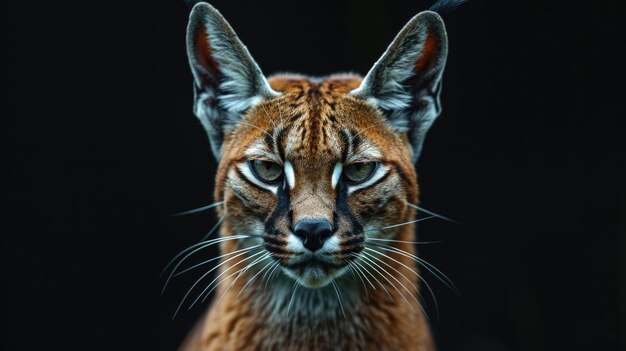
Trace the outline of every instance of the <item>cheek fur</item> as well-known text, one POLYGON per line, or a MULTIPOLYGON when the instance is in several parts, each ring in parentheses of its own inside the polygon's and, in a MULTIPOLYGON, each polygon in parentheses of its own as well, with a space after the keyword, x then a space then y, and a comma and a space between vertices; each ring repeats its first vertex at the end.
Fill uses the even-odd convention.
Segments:
POLYGON ((399 176, 395 173, 391 175, 383 182, 354 194, 349 200, 350 205, 358 216, 366 223, 363 224, 374 223, 379 223, 382 225, 391 225, 399 222, 405 217, 407 208, 406 201, 407 192, 400 181, 399 176))

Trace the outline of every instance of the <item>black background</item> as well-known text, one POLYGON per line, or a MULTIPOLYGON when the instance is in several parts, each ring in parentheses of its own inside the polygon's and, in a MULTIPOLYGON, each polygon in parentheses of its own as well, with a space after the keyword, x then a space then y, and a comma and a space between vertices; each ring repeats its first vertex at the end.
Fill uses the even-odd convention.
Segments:
MULTIPOLYGON (((0 314, 2 319, 0 346, 3 350, 31 349, 92 350, 173 350, 207 305, 171 318, 177 304, 195 276, 178 280, 160 297, 160 269, 180 250, 200 239, 215 221, 211 212, 174 218, 170 214, 212 202, 214 164, 204 132, 192 113, 192 79, 186 62, 184 38, 189 9, 182 1, 107 2, 17 1, 2 2, 0 141, 2 159, 1 178, 0 314)), ((624 316, 625 239, 626 199, 623 140, 624 96, 622 67, 624 1, 473 1, 445 16, 451 48, 442 92, 443 114, 431 130, 418 166, 424 207, 460 220, 460 225, 434 220, 419 225, 420 240, 442 240, 446 243, 421 247, 421 255, 444 271, 460 287, 458 296, 429 276, 439 299, 440 315, 432 324, 441 350, 617 350, 626 333, 619 315, 624 316)), ((432 4, 427 1, 216 1, 212 3, 225 15, 265 72, 293 71, 319 75, 339 71, 366 72, 406 21, 432 4)), ((427 308, 434 317, 432 302, 427 308)))

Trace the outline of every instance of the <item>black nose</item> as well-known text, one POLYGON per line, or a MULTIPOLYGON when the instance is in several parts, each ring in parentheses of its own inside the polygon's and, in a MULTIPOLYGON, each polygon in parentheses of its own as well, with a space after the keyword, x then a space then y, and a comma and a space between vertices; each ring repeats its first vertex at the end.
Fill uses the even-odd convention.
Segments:
POLYGON ((304 219, 297 222, 294 228, 295 235, 299 237, 303 240, 303 244, 308 250, 315 251, 322 247, 325 240, 331 236, 332 232, 332 224, 328 221, 324 219, 304 219))

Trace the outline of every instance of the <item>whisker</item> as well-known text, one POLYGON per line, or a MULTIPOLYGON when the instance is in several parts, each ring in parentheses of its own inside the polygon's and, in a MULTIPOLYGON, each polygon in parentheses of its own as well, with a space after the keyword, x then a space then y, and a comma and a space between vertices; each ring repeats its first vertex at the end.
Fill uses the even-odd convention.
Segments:
POLYGON ((265 281, 264 287, 267 289, 269 279, 272 275, 277 268, 278 270, 278 265, 281 264, 277 261, 275 261, 270 269, 264 273, 263 278, 262 276, 262 281, 265 281), (269 272, 268 279, 268 280, 265 280, 266 276, 269 272))
POLYGON ((363 274, 353 262, 349 262, 348 265, 352 269, 354 270, 361 281, 363 283, 365 292, 369 296, 368 288, 367 287, 364 282, 364 278, 369 283, 373 290, 376 290, 375 286, 371 283, 367 277, 363 274))
POLYGON ((161 278, 163 275, 176 260, 187 252, 192 251, 179 261, 169 275, 160 293, 163 294, 170 281, 178 268, 185 260, 197 252, 215 244, 227 241, 253 237, 249 235, 231 235, 233 236, 222 237, 202 242, 197 243, 183 250, 172 259, 166 266, 161 273, 160 276, 161 278))
MULTIPOLYGON (((239 297, 243 291, 247 288, 249 284, 251 284, 254 279, 265 270, 269 267, 273 267, 271 266, 276 262, 271 261, 268 263, 253 276, 249 279, 236 296, 236 299, 239 298, 239 297)), ((269 271, 269 269, 265 272, 269 271)), ((260 281, 263 282, 263 280, 260 281)))
POLYGON ((461 224, 461 222, 439 214, 435 212, 431 211, 419 206, 412 204, 407 201, 407 205, 420 211, 435 217, 457 224, 461 224))
POLYGON ((347 261, 347 266, 351 273, 351 274, 354 278, 358 277, 358 278, 361 282, 364 290, 367 296, 369 296, 369 294, 366 284, 365 286, 365 282, 363 279, 354 268, 352 265, 352 262, 347 261))
POLYGON ((388 245, 372 243, 374 245, 378 247, 383 250, 388 251, 395 252, 406 257, 411 258, 415 261, 420 264, 428 271, 436 277, 445 285, 456 293, 459 294, 458 290, 452 281, 443 273, 433 265, 425 260, 417 256, 400 249, 388 245))
MULTIPOLYGON (((222 294, 220 298, 217 303, 219 304, 226 295, 229 290, 231 289, 241 276, 251 268, 265 259, 269 257, 270 257, 270 253, 266 252, 265 255, 263 255, 252 262, 245 266, 243 270, 239 270, 237 273, 237 277, 235 277, 235 278, 228 287, 222 294)), ((209 296, 211 291, 203 298, 202 302, 204 302, 207 297, 209 296)), ((227 279, 231 277, 228 277, 224 279, 227 279)))
MULTIPOLYGON (((376 271, 398 292, 398 293, 413 310, 414 308, 413 306, 400 291, 395 284, 392 283, 386 276, 382 274, 380 270, 395 280, 402 286, 406 289, 403 284, 400 283, 396 278, 383 268, 368 257, 369 255, 365 252, 363 252, 363 259, 364 259, 370 262, 380 269, 376 271)), ((414 295, 407 289, 412 296, 414 295)), ((374 267, 370 266, 374 269, 376 269, 374 267)), ((367 262, 363 262, 366 263, 367 265, 367 262)))
POLYGON ((226 213, 224 213, 221 217, 215 224, 207 234, 200 240, 201 242, 207 240, 220 225, 222 223, 226 216, 226 213))
POLYGON ((220 255, 199 263, 190 267, 186 268, 186 269, 175 274, 174 274, 173 278, 181 275, 189 271, 206 264, 224 257, 230 256, 234 254, 236 254, 243 251, 249 251, 261 246, 261 244, 257 245, 255 245, 251 247, 235 250, 235 251, 220 255))
POLYGON ((345 320, 346 316, 345 311, 342 302, 341 293, 340 293, 338 288, 335 282, 334 278, 331 277, 331 283, 334 289, 337 296, 340 307, 344 318, 345 320))
POLYGON ((441 244, 445 242, 441 241, 421 241, 423 242, 413 241, 397 240, 393 239, 375 238, 368 238, 370 237, 366 238, 366 241, 373 241, 394 242, 399 243, 418 244, 416 245, 425 244, 441 244))
POLYGON ((363 232, 371 232, 376 231, 389 229, 398 227, 410 224, 419 222, 430 219, 435 218, 435 216, 430 215, 432 216, 429 216, 402 223, 392 225, 383 227, 382 228, 378 228, 366 230, 363 232))
POLYGON ((278 264, 271 274, 266 283, 266 287, 273 282, 280 273, 281 271, 280 267, 282 265, 278 264))
MULTIPOLYGON (((391 300, 395 302, 395 300, 391 295, 384 285, 365 267, 359 262, 355 260, 354 262, 359 266, 375 280, 383 289, 391 300)), ((355 253, 354 256, 358 258, 358 257, 355 253)), ((374 269, 376 272, 380 274, 379 272, 374 269)), ((368 264, 368 266, 372 267, 372 266, 368 264)), ((368 263, 364 261, 363 263, 368 263)))
MULTIPOLYGON (((208 290, 215 281, 217 280, 230 269, 230 268, 221 273, 209 284, 207 286, 190 306, 189 309, 191 309, 200 298, 204 295, 201 302, 203 303, 218 286, 233 276, 243 271, 249 265, 247 265, 242 268, 231 274, 225 278, 224 278, 209 290, 208 290)), ((231 268, 238 265, 243 262, 265 252, 262 249, 257 252, 249 256, 244 258, 233 265, 231 268)))
POLYGON ((191 214, 204 211, 221 205, 224 204, 224 201, 220 201, 212 204, 193 209, 173 214, 170 216, 175 217, 182 216, 191 214))
MULTIPOLYGON (((403 273, 380 258, 370 253, 364 252, 364 254, 382 263, 400 275, 411 284, 417 294, 419 294, 419 289, 417 286, 417 284, 412 281, 403 273)), ((428 320, 430 320, 428 313, 424 309, 422 305, 413 292, 412 292, 401 282, 392 275, 389 275, 401 285, 404 289, 415 301, 428 320)))
POLYGON ((294 284, 293 284, 291 296, 288 304, 287 313, 287 317, 289 317, 289 313, 291 308, 294 297, 299 286, 298 282, 294 280, 294 284))
MULTIPOLYGON (((191 287, 184 296, 174 314, 174 318, 177 315, 181 307, 191 292, 204 278, 217 269, 229 261, 237 257, 247 253, 248 252, 244 252, 236 255, 220 263, 203 274, 191 287)), ((223 272, 214 279, 209 285, 213 284, 218 278, 226 272, 245 260, 246 258, 238 262, 223 272)), ((197 302, 197 298, 193 303, 197 302)), ((263 251, 259 251, 259 253, 261 252, 263 251)))
MULTIPOLYGON (((438 302, 436 298, 433 290, 430 285, 417 271, 403 263, 384 253, 377 250, 367 247, 364 249, 368 250, 373 251, 401 265, 413 273, 424 283, 433 299, 435 306, 436 314, 438 320, 439 318, 439 311, 438 302)), ((419 295, 419 290, 417 290, 417 291, 419 295)))
POLYGON ((209 246, 216 243, 222 242, 222 240, 227 241, 227 240, 242 239, 254 237, 261 237, 260 235, 250 234, 234 234, 236 235, 225 236, 209 240, 196 243, 184 249, 170 260, 158 277, 162 277, 163 275, 174 262, 181 256, 187 252, 195 248, 206 244, 209 246))

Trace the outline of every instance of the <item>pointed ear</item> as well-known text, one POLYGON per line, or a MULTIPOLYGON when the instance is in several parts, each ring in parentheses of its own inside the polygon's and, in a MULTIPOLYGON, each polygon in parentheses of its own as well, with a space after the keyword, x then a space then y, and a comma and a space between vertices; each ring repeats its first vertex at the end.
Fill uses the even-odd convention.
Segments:
POLYGON ((223 135, 240 121, 241 117, 248 109, 264 99, 280 95, 272 90, 260 69, 231 27, 217 10, 208 4, 204 3, 197 3, 192 9, 187 30, 187 53, 194 79, 195 94, 194 111, 208 133, 212 149, 217 159, 221 157, 222 149, 223 135))
POLYGON ((447 55, 447 37, 443 21, 436 12, 425 11, 418 14, 409 21, 396 37, 390 46, 365 77, 360 87, 353 91, 352 94, 366 99, 377 106, 383 113, 392 126, 399 132, 406 132, 412 145, 414 161, 418 159, 426 133, 441 111, 440 100, 441 81, 447 55))

